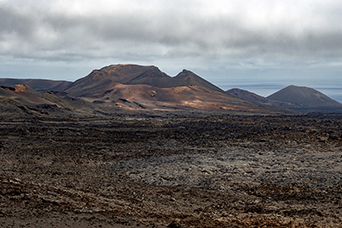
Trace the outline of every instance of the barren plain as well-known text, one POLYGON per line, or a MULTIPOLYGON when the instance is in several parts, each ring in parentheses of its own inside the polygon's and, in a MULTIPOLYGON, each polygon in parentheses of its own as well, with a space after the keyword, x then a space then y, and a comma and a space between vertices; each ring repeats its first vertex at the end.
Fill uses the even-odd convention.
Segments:
POLYGON ((279 116, 263 115, 224 115, 217 113, 150 113, 140 114, 135 113, 89 116, 75 116, 61 117, 45 116, 25 117, 3 116, 0 120, 0 227, 342 227, 342 114, 331 114, 285 115, 279 116))

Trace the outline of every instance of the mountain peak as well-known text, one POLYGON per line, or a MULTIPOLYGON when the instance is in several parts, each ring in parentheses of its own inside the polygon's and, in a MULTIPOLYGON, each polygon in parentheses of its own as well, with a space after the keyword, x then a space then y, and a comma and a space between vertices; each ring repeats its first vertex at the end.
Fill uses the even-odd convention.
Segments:
POLYGON ((198 76, 194 73, 191 71, 184 69, 175 77, 182 75, 183 76, 187 75, 188 76, 192 75, 190 76, 195 76, 200 77, 198 76))
POLYGON ((204 88, 209 91, 213 91, 223 93, 225 92, 223 90, 204 79, 197 75, 191 71, 184 69, 182 69, 184 70, 172 79, 176 80, 178 82, 179 86, 195 86, 199 87, 204 88))
POLYGON ((184 69, 179 73, 194 73, 186 69, 184 69))

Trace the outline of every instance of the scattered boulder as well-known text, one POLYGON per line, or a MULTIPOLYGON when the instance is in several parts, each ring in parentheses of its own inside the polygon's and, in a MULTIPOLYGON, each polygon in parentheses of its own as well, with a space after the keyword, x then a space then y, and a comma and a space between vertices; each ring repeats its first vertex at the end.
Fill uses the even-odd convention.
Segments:
POLYGON ((175 220, 173 221, 166 227, 171 228, 185 228, 185 226, 183 226, 176 221, 175 220))

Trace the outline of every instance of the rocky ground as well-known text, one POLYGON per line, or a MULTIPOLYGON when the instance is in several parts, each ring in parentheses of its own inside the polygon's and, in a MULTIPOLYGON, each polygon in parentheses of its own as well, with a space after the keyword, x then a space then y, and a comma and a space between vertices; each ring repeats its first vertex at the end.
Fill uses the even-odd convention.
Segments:
POLYGON ((0 118, 0 227, 278 227, 342 227, 342 115, 268 116, 241 115, 179 114, 167 114, 119 115, 76 118, 72 117, 58 118, 48 117, 22 118, 10 116, 0 118))

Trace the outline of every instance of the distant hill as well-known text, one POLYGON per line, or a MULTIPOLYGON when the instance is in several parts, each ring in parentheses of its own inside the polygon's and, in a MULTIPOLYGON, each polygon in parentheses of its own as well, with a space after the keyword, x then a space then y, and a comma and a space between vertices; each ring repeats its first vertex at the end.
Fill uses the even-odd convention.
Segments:
POLYGON ((293 109, 299 109, 308 111, 327 112, 342 112, 342 104, 334 100, 322 93, 312 88, 306 87, 302 87, 291 85, 267 97, 268 99, 276 101, 292 103, 298 105, 293 109))
POLYGON ((266 105, 283 108, 288 109, 300 108, 300 106, 296 104, 288 102, 285 102, 268 99, 268 98, 261 96, 249 91, 236 88, 235 88, 228 90, 225 92, 233 96, 249 101, 266 105))
POLYGON ((41 79, 22 79, 4 78, 0 78, 0 86, 13 86, 19 84, 23 84, 27 85, 35 90, 40 91, 60 91, 64 89, 72 83, 73 82, 65 81, 60 81, 41 79))
POLYGON ((240 98, 244 100, 246 100, 254 102, 268 105, 272 105, 272 101, 262 96, 261 96, 249 91, 236 88, 235 88, 228 90, 225 92, 233 96, 240 98))
POLYGON ((267 97, 268 99, 285 102, 295 103, 301 105, 309 106, 313 107, 330 106, 334 106, 338 107, 342 105, 338 102, 330 98, 324 94, 312 88, 307 87, 291 85, 285 88, 284 88, 277 92, 267 97))
POLYGON ((300 87, 291 85, 267 97, 263 97, 254 93, 248 91, 234 88, 225 92, 231 95, 245 100, 262 104, 277 107, 304 112, 342 112, 342 104, 332 99, 320 92, 314 89, 306 87, 300 87))
POLYGON ((119 107, 129 109, 184 109, 188 108, 212 110, 219 109, 240 112, 284 113, 284 110, 269 107, 236 98, 226 93, 221 89, 188 70, 184 70, 174 77, 169 76, 154 66, 144 66, 128 64, 123 66, 122 64, 104 67, 99 70, 94 70, 87 76, 79 79, 67 87, 64 91, 74 97, 78 97, 103 107, 119 107))

